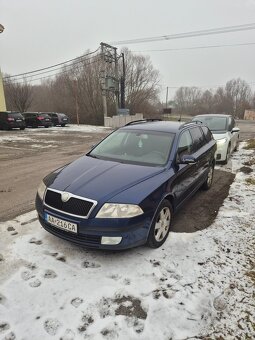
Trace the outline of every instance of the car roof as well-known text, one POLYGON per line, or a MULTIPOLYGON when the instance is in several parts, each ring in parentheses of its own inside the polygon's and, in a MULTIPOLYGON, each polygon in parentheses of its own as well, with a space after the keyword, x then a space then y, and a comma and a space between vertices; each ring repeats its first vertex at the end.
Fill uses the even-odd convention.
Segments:
POLYGON ((227 117, 225 118, 230 117, 232 117, 232 115, 228 114, 200 114, 202 115, 197 115, 192 118, 193 119, 197 117, 208 117, 206 116, 211 117, 227 117))
POLYGON ((177 133, 182 127, 189 126, 197 126, 197 124, 192 122, 190 123, 171 121, 147 121, 149 122, 143 121, 139 122, 138 120, 138 122, 134 122, 130 124, 128 124, 120 128, 120 130, 127 130, 125 129, 132 130, 141 130, 145 131, 147 130, 161 132, 166 132, 177 133))

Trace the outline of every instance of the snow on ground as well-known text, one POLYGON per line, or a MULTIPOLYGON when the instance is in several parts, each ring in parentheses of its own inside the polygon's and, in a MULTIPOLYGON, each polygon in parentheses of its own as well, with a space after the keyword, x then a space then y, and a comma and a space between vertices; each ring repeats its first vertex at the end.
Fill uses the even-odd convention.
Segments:
POLYGON ((33 136, 36 135, 45 136, 56 135, 56 133, 80 132, 85 133, 94 133, 103 132, 111 129, 107 127, 102 126, 84 125, 80 125, 70 124, 64 127, 60 127, 40 128, 37 129, 27 128, 23 131, 19 131, 14 130, 10 131, 3 131, 5 132, 0 131, 0 143, 6 142, 21 141, 34 141, 33 136), (18 135, 17 134, 18 131, 18 135))
POLYGON ((233 157, 232 166, 236 173, 236 178, 230 189, 229 196, 224 202, 213 225, 205 230, 190 234, 182 233, 170 233, 168 240, 161 248, 154 250, 143 247, 121 252, 109 252, 83 249, 51 235, 42 229, 37 221, 35 211, 18 217, 14 220, 0 224, 0 339, 12 339, 35 340, 60 339, 64 340, 77 339, 144 339, 176 340, 187 339, 255 339, 255 311, 254 268, 254 254, 255 186, 246 184, 245 179, 254 176, 254 172, 248 175, 238 171, 254 152, 241 149, 233 157))

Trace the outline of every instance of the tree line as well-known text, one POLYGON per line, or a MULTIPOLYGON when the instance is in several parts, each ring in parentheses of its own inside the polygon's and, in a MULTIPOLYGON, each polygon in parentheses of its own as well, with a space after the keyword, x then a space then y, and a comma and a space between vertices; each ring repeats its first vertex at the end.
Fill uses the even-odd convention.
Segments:
MULTIPOLYGON (((25 112, 29 111, 42 112, 62 112, 70 116, 72 122, 76 123, 78 111, 80 123, 103 125, 103 106, 100 73, 103 61, 99 58, 94 62, 89 62, 85 59, 62 68, 59 73, 52 78, 43 81, 39 84, 33 84, 28 77, 21 81, 4 74, 4 87, 7 109, 13 111, 25 112)), ((197 87, 181 87, 175 92, 174 100, 168 103, 176 114, 191 115, 217 113, 226 113, 242 119, 245 109, 255 107, 255 95, 246 81, 239 78, 228 81, 225 86, 219 87, 215 90, 207 90, 203 91, 197 87)), ((165 106, 160 99, 161 88, 159 71, 153 65, 149 57, 144 55, 134 54, 126 48, 121 51, 125 56, 125 98, 126 108, 130 109, 130 114, 143 113, 144 117, 158 117, 162 112, 165 106)), ((116 114, 116 96, 110 91, 107 96, 108 111, 110 116, 116 114)))
POLYGON ((221 113, 230 114, 237 118, 243 119, 245 109, 250 109, 255 107, 255 93, 253 93, 249 84, 245 81, 239 78, 233 79, 227 82, 225 86, 218 87, 215 91, 211 90, 207 90, 203 91, 199 88, 195 87, 181 87, 176 91, 173 104, 176 113, 181 114, 195 115, 200 114, 219 114, 221 113))

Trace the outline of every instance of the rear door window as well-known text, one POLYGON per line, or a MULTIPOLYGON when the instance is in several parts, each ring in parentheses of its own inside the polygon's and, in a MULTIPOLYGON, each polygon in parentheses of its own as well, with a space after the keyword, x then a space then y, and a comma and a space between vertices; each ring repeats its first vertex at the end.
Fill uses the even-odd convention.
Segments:
POLYGON ((204 135, 201 130, 200 127, 194 127, 196 128, 191 128, 190 131, 192 138, 193 142, 193 146, 192 151, 194 153, 199 150, 202 146, 204 146, 207 142, 204 135))
POLYGON ((207 127, 203 126, 200 128, 202 128, 206 141, 209 142, 211 140, 213 140, 213 136, 211 132, 207 127))

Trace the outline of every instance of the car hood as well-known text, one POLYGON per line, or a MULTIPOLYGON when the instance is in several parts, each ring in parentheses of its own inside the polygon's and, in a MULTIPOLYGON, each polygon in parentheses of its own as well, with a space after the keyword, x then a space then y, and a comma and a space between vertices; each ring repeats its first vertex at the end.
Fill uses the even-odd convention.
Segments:
POLYGON ((212 133, 214 138, 216 141, 224 138, 228 138, 228 136, 227 132, 225 133, 219 133, 221 134, 212 133))
POLYGON ((97 159, 88 156, 84 156, 66 166, 55 173, 54 178, 51 182, 50 188, 62 191, 66 191, 76 195, 92 199, 98 201, 102 200, 104 201, 137 184, 164 171, 164 168, 127 164, 97 159))

